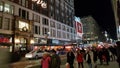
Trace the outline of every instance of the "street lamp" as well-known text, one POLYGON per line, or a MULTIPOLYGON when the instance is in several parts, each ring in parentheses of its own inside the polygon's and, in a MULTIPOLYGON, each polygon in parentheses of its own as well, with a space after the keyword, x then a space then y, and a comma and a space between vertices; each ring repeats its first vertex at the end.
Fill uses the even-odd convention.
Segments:
POLYGON ((45 1, 41 0, 33 0, 31 1, 38 3, 36 4, 40 4, 42 8, 47 8, 47 3, 45 1))

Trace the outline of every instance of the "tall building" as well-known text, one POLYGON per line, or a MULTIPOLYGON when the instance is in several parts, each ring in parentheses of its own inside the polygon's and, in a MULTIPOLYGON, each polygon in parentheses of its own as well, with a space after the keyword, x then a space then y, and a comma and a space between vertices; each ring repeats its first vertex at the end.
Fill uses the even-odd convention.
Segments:
POLYGON ((120 39, 120 0, 111 0, 112 6, 114 13, 114 15, 116 27, 117 37, 119 41, 120 39))
POLYGON ((13 51, 18 50, 21 48, 23 49, 21 50, 27 50, 31 49, 31 45, 32 43, 37 44, 59 45, 61 44, 62 46, 65 42, 66 43, 72 39, 75 39, 75 35, 74 20, 74 0, 39 0, 35 1, 37 0, 0 0, 0 43, 8 43, 8 44, 11 43, 12 45, 13 46, 9 47, 13 49, 13 51), (37 5, 38 1, 41 2, 38 4, 37 5), (46 8, 44 8, 44 6, 45 4, 46 8), (44 3, 44 5, 43 4, 41 3, 44 3))
POLYGON ((81 21, 83 25, 83 40, 84 44, 86 44, 95 43, 99 41, 103 41, 102 36, 103 36, 100 31, 100 27, 99 26, 95 20, 92 16, 87 16, 82 18, 81 17, 81 21))

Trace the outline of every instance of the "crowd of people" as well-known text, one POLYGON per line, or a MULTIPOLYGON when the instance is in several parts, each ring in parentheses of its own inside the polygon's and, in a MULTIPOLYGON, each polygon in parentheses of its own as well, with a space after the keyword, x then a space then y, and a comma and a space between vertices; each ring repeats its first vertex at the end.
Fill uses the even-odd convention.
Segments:
MULTIPOLYGON (((78 64, 78 68, 85 68, 84 63, 84 62, 88 64, 87 65, 88 67, 86 68, 97 68, 98 64, 101 65, 110 65, 108 64, 112 61, 117 61, 119 65, 119 68, 120 68, 120 41, 119 41, 115 43, 117 44, 109 47, 105 47, 103 46, 102 48, 92 47, 91 48, 89 47, 85 50, 84 48, 80 49, 79 50, 78 48, 76 52, 70 50, 71 53, 72 51, 74 53, 72 54, 72 52, 71 54, 72 56, 71 55, 71 59, 70 56, 67 56, 67 61, 70 65, 70 67, 68 68, 74 68, 73 65, 74 61, 72 61, 76 58, 78 64), (73 55, 73 54, 74 54, 74 57, 73 55)), ((69 55, 69 54, 70 53, 66 54, 69 55)))
MULTIPOLYGON (((77 64, 78 66, 76 67, 81 68, 85 68, 84 63, 87 63, 88 68, 97 68, 98 64, 98 61, 100 65, 109 65, 110 60, 111 61, 116 61, 116 59, 119 65, 119 68, 120 68, 120 41, 118 41, 117 43, 116 41, 116 46, 111 46, 106 48, 106 47, 101 48, 91 47, 93 48, 88 48, 85 50, 84 48, 80 49, 79 48, 76 50, 72 49, 72 48, 68 50, 68 52, 66 54, 67 61, 66 62, 66 68, 75 68, 74 65, 75 62, 74 61, 76 60, 78 64, 77 64)), ((41 68, 60 68, 61 63, 61 59, 59 55, 58 55, 54 49, 50 52, 52 53, 45 52, 43 55, 43 57, 41 61, 41 68)))

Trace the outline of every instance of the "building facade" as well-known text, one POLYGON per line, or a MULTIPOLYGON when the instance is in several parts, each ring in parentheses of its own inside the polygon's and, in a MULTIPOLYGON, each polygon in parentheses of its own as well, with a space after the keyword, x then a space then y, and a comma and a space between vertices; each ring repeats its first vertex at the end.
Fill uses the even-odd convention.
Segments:
POLYGON ((11 43, 13 44, 11 48, 14 49, 11 51, 19 50, 22 46, 23 48, 23 50, 27 50, 31 49, 31 44, 34 43, 38 44, 43 43, 49 44, 45 42, 46 41, 42 42, 39 40, 43 39, 49 39, 53 40, 53 39, 58 41, 58 42, 54 44, 59 45, 59 43, 64 43, 71 40, 71 39, 75 39, 75 35, 74 20, 74 0, 44 0, 44 2, 48 5, 46 6, 48 7, 44 8, 39 4, 36 3, 36 1, 28 0, 0 0, 0 38, 3 38, 0 40, 4 40, 6 41, 1 41, 1 43, 11 43), (61 41, 63 42, 60 42, 61 41))
POLYGON ((120 40, 120 0, 111 0, 112 6, 114 12, 114 16, 116 25, 117 39, 120 40))
POLYGON ((99 41, 103 41, 103 35, 100 31, 100 27, 99 26, 95 20, 92 16, 88 16, 81 18, 81 21, 83 25, 83 42, 84 44, 88 44, 95 43, 99 41))

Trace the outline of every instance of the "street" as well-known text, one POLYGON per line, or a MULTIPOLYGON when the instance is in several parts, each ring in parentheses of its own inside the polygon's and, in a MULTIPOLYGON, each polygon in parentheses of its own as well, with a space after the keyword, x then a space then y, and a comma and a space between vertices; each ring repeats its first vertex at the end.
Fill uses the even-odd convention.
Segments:
MULTIPOLYGON (((10 68, 41 68, 39 67, 40 63, 40 59, 38 60, 27 60, 24 58, 22 59, 21 60, 21 61, 11 64, 12 67, 10 68)), ((97 68, 119 68, 117 62, 115 61, 111 61, 108 66, 107 64, 106 66, 105 61, 103 65, 99 65, 99 63, 98 61, 97 68)), ((65 56, 61 56, 62 63, 61 64, 61 68, 65 68, 66 58, 65 56)), ((77 61, 75 60, 74 64, 74 68, 77 68, 77 61)), ((87 64, 88 63, 84 62, 84 68, 88 68, 87 64)), ((93 66, 94 66, 94 65, 93 64, 93 66)))

